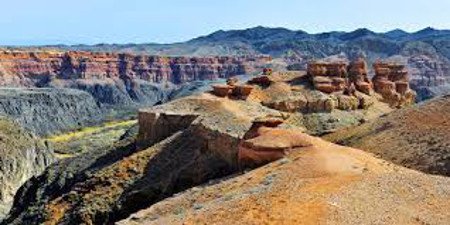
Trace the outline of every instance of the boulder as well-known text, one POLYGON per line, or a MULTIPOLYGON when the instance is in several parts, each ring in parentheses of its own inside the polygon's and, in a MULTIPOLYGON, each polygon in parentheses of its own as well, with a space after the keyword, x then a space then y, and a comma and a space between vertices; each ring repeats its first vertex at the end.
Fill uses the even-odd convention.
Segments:
POLYGON ((238 85, 234 87, 233 91, 233 95, 239 98, 244 100, 248 98, 248 97, 251 93, 254 88, 253 86, 249 85, 238 85))
POLYGON ((233 87, 228 85, 218 84, 214 84, 216 85, 212 85, 213 90, 213 94, 219 97, 227 97, 228 95, 232 93, 233 87))
POLYGON ((265 86, 269 86, 272 82, 272 80, 266 75, 262 75, 264 76, 257 76, 248 81, 249 84, 253 84, 265 87, 265 86))
POLYGON ((337 108, 343 110, 357 110, 360 104, 358 98, 354 97, 355 96, 339 95, 338 98, 338 104, 337 108))
POLYGON ((239 150, 238 157, 240 168, 252 167, 256 167, 283 158, 290 152, 295 149, 311 146, 313 145, 308 135, 302 133, 297 130, 282 129, 271 126, 266 126, 257 123, 253 125, 239 145, 239 150))

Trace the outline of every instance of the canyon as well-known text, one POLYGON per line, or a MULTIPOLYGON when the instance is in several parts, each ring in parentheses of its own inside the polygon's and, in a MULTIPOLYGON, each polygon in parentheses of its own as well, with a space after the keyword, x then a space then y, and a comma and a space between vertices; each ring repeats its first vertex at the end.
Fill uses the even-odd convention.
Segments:
POLYGON ((131 80, 138 79, 154 83, 161 83, 170 82, 174 84, 178 84, 198 80, 209 80, 221 78, 225 78, 236 75, 249 74, 256 72, 255 68, 260 67, 272 59, 268 56, 199 57, 170 57, 113 53, 77 52, 54 52, 4 51, 0 53, 1 86, 44 86, 53 79, 68 80, 81 79, 94 80, 117 79, 123 80, 128 89, 133 87, 131 80))
POLYGON ((125 45, 6 47, 0 50, 0 211, 1 224, 228 224, 232 223, 253 224, 267 223, 282 224, 446 224, 450 219, 449 147, 450 91, 450 56, 447 51, 450 32, 428 29, 415 33, 375 33, 363 28, 352 32, 335 32, 315 34, 278 28, 257 27, 245 30, 220 31, 182 43, 162 45, 155 44, 125 45))
MULTIPOLYGON (((375 220, 384 220, 393 222, 418 220, 433 224, 441 224, 450 217, 443 209, 448 202, 435 200, 448 198, 448 178, 434 177, 401 167, 404 161, 398 161, 396 165, 359 150, 336 145, 308 134, 339 133, 342 128, 364 124, 394 110, 375 89, 368 95, 362 92, 347 93, 343 90, 332 93, 317 91, 309 74, 305 72, 288 72, 272 71, 244 80, 235 77, 214 85, 205 92, 180 98, 167 103, 139 110, 137 129, 133 129, 110 146, 91 150, 72 158, 63 159, 47 168, 42 175, 29 179, 16 194, 14 205, 2 224, 92 224, 131 223, 170 224, 195 221, 200 222, 204 217, 216 221, 231 222, 239 220, 249 224, 257 218, 241 218, 228 203, 239 206, 235 208, 247 212, 254 206, 258 216, 270 211, 272 215, 279 215, 280 209, 288 207, 299 212, 298 217, 277 217, 277 221, 293 222, 307 218, 301 206, 306 205, 328 211, 328 203, 332 198, 345 209, 331 218, 321 214, 313 220, 339 219, 343 225, 348 221, 368 222, 375 220), (374 102, 366 107, 352 106, 353 102, 337 103, 336 107, 327 107, 336 95, 344 100, 354 95, 362 96, 374 102), (412 182, 421 195, 405 200, 396 192, 397 188, 412 182), (395 214, 370 213, 381 209, 380 205, 399 200, 404 210, 395 214), (295 180, 307 196, 326 195, 313 202, 298 199, 297 192, 288 185, 295 180), (283 195, 286 201, 269 209, 267 204, 258 203, 255 198, 278 201, 283 195), (415 208, 425 198, 430 200, 423 214, 417 215, 415 208), (379 205, 363 204, 368 196, 374 199, 387 199, 379 205), (219 207, 216 211, 229 213, 212 216, 201 209, 215 209, 219 207), (365 211, 358 217, 352 217, 356 205, 365 211), (198 200, 194 201, 185 195, 197 196, 198 200), (350 104, 350 108, 340 106, 350 104), (344 194, 336 190, 345 190, 344 194)), ((440 157, 445 157, 445 152, 439 151, 434 159, 439 163, 440 157)), ((420 162, 421 158, 411 157, 411 161, 420 162)), ((411 110, 410 106, 402 105, 405 111, 411 110)), ((403 192, 413 196, 409 188, 403 192)))
POLYGON ((85 126, 94 125, 110 120, 124 119, 134 116, 137 109, 141 107, 161 104, 177 97, 190 94, 189 87, 190 82, 206 82, 238 75, 255 73, 272 59, 267 56, 239 57, 169 57, 127 54, 82 52, 22 51, 0 51, 0 86, 9 88, 0 90, 0 113, 11 117, 23 126, 40 135, 45 136, 78 129, 85 126))

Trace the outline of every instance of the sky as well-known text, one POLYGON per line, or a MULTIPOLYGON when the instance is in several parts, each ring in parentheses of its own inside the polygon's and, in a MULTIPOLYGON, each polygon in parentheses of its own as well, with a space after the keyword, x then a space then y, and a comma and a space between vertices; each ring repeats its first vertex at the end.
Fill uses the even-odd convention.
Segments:
POLYGON ((242 29, 258 26, 281 27, 315 33, 330 31, 350 31, 364 27, 379 32, 387 31, 397 28, 412 32, 428 27, 440 29, 450 29, 450 0, 294 0, 223 0, 219 1, 207 0, 88 0, 65 1, 61 0, 0 0, 0 45, 27 45, 72 44, 121 43, 171 43, 184 41, 219 30, 242 29))

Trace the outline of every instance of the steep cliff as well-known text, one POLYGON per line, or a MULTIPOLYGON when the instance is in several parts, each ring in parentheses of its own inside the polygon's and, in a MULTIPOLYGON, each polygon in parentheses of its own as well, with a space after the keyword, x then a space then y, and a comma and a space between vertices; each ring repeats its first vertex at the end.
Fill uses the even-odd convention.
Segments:
POLYGON ((48 165, 53 162, 53 152, 42 142, 16 124, 2 117, 0 119, 0 219, 2 219, 8 212, 12 204, 14 195, 21 185, 26 182, 29 178, 39 175, 48 165))
POLYGON ((0 86, 29 87, 48 87, 71 88, 83 90, 89 93, 102 105, 117 107, 140 105, 150 106, 168 101, 168 96, 174 88, 173 84, 181 84, 192 81, 211 80, 237 75, 253 73, 270 61, 270 57, 262 56, 248 57, 242 56, 228 57, 224 56, 218 57, 170 57, 126 54, 82 52, 20 51, 0 51, 0 86))
POLYGON ((120 78, 126 82, 131 79, 139 79, 156 83, 171 82, 177 84, 184 83, 190 81, 214 79, 255 72, 255 67, 261 66, 270 60, 270 57, 263 56, 249 57, 240 56, 230 57, 171 57, 140 55, 105 53, 79 52, 46 52, 4 51, 0 53, 0 63, 2 79, 1 85, 41 85, 47 82, 51 79, 89 79, 120 78))
POLYGON ((0 91, 0 115, 6 116, 14 120, 25 128, 39 135, 48 135, 60 132, 72 130, 85 126, 97 123, 104 119, 105 113, 97 104, 93 97, 86 92, 72 89, 38 89, 2 88, 0 91))

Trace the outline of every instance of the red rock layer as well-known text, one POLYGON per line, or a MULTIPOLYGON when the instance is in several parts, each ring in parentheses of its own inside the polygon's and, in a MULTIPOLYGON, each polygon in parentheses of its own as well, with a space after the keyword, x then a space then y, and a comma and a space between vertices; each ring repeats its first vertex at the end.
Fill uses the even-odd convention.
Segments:
POLYGON ((16 52, 4 51, 0 53, 0 76, 4 78, 11 78, 13 77, 22 79, 26 78, 39 80, 43 77, 53 76, 59 79, 95 79, 112 78, 116 77, 121 78, 137 78, 158 83, 168 81, 175 83, 182 83, 195 80, 222 78, 254 72, 255 67, 261 67, 272 58, 265 56, 249 57, 245 56, 235 57, 171 57, 107 53, 77 52, 16 52))
POLYGON ((311 79, 315 89, 328 94, 336 92, 342 92, 347 95, 355 95, 356 90, 371 96, 373 90, 381 94, 384 100, 394 107, 398 107, 411 104, 415 102, 416 93, 410 89, 408 72, 405 65, 381 62, 380 61, 373 64, 375 75, 372 81, 368 78, 367 64, 364 59, 357 59, 348 65, 344 62, 326 62, 316 61, 308 63, 308 74, 311 79))
POLYGON ((348 84, 347 79, 347 63, 343 62, 338 62, 330 63, 324 62, 316 61, 308 64, 308 72, 313 82, 314 87, 318 90, 326 93, 330 93, 338 91, 343 91, 348 84))
POLYGON ((408 72, 405 65, 398 64, 392 63, 387 63, 379 61, 379 62, 374 63, 375 76, 373 78, 374 87, 376 92, 380 93, 386 101, 387 100, 392 106, 398 106, 411 104, 415 101, 416 93, 410 89, 409 84, 409 77, 408 72))

